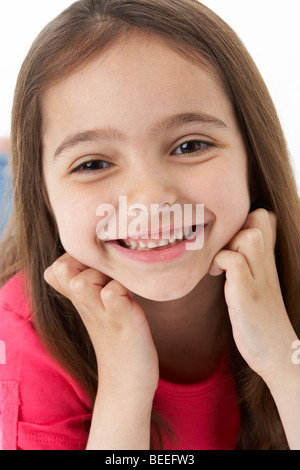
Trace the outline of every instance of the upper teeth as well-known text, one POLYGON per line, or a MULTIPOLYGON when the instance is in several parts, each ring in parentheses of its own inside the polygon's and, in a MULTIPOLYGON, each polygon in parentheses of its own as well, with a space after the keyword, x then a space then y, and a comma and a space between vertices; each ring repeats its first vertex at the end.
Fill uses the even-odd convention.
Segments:
POLYGON ((181 230, 175 232, 175 234, 171 235, 168 239, 161 239, 156 241, 154 240, 149 241, 143 240, 136 240, 130 239, 124 240, 125 244, 131 249, 143 250, 144 249, 152 249, 174 243, 177 239, 183 239, 184 237, 184 232, 181 230))

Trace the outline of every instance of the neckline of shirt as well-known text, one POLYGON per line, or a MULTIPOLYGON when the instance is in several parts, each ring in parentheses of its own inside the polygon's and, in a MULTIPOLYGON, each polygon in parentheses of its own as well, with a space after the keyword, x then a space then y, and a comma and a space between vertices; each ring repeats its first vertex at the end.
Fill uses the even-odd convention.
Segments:
POLYGON ((216 369, 209 377, 199 382, 195 383, 177 383, 168 381, 164 379, 160 378, 157 390, 157 393, 162 393, 167 395, 184 396, 199 396, 205 394, 209 392, 213 389, 219 386, 221 382, 228 379, 231 375, 230 371, 228 354, 223 356, 216 369))

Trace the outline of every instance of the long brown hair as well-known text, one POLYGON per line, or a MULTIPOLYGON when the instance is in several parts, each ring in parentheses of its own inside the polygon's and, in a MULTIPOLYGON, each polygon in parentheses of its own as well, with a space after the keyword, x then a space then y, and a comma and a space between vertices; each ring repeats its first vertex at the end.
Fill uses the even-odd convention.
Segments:
MULTIPOLYGON (((22 269, 27 275, 29 296, 36 328, 49 351, 82 385, 89 393, 93 402, 97 388, 97 368, 93 349, 89 337, 79 316, 70 302, 51 289, 43 280, 43 271, 63 253, 56 224, 48 199, 43 178, 42 158, 43 146, 43 118, 41 110, 42 95, 46 89, 92 60, 115 42, 131 34, 144 33, 157 35, 182 54, 200 64, 204 59, 215 67, 238 118, 248 150, 250 183, 257 200, 257 205, 270 208, 278 218, 278 235, 276 247, 276 259, 283 296, 290 320, 296 331, 300 335, 300 254, 300 208, 298 194, 285 140, 277 114, 265 84, 247 51, 232 29, 208 8, 195 0, 81 0, 72 5, 46 26, 33 44, 21 69, 16 88, 12 119, 11 150, 13 179, 14 209, 10 227, 0 252, 1 284, 22 269)), ((286 449, 287 445, 282 426, 271 395, 262 379, 250 369, 240 355, 232 342, 232 367, 237 386, 241 418, 241 427, 237 449, 286 449)))

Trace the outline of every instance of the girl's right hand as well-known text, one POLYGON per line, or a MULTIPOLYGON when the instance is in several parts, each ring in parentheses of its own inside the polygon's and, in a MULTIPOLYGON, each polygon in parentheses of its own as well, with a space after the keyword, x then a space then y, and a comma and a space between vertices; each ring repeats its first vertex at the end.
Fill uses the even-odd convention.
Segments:
POLYGON ((133 299, 131 294, 124 286, 95 269, 89 268, 65 253, 46 270, 44 275, 46 282, 72 302, 79 314, 88 332, 94 348, 97 360, 99 377, 98 393, 113 395, 117 392, 121 395, 142 396, 152 401, 159 379, 158 357, 147 320, 143 310, 133 299))

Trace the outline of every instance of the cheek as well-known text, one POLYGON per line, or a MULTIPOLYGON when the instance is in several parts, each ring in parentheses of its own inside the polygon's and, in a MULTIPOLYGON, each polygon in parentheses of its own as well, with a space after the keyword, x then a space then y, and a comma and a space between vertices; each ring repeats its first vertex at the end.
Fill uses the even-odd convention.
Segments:
POLYGON ((242 227, 247 217, 250 207, 250 197, 246 159, 235 158, 230 158, 219 159, 211 162, 211 164, 201 168, 198 175, 194 175, 190 182, 189 196, 204 204, 208 219, 212 222, 212 230, 208 241, 210 249, 214 252, 223 248, 242 227))
POLYGON ((245 159, 240 159, 237 157, 238 164, 234 164, 234 158, 230 159, 225 156, 222 163, 221 158, 208 162, 192 174, 188 174, 185 183, 185 194, 188 199, 205 205, 206 210, 212 211, 216 214, 222 212, 227 212, 229 217, 237 215, 245 210, 246 206, 249 211, 250 203, 250 194, 248 182, 248 178, 247 165, 245 159))
POLYGON ((251 201, 247 175, 247 171, 245 167, 241 167, 235 171, 225 170, 221 173, 215 175, 215 180, 214 191, 210 201, 211 205, 216 221, 217 236, 219 248, 225 246, 243 226, 248 215, 250 208, 251 201))
POLYGON ((83 251, 94 242, 96 234, 96 205, 88 202, 83 198, 67 198, 61 198, 56 205, 54 201, 53 207, 57 222, 60 238, 63 246, 66 251, 74 256, 83 251))

